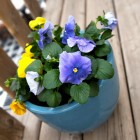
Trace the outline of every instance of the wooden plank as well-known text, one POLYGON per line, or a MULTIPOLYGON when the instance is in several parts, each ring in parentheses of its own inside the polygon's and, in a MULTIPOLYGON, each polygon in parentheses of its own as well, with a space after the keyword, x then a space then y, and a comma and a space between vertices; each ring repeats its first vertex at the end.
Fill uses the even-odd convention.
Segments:
POLYGON ((85 0, 65 0, 64 3, 64 7, 62 16, 61 21, 62 22, 60 22, 62 26, 64 26, 67 20, 69 15, 70 15, 74 16, 76 21, 81 28, 82 29, 84 29, 85 25, 85 0))
POLYGON ((40 134, 39 140, 59 140, 61 135, 61 133, 55 129, 49 126, 45 123, 42 123, 40 134))
POLYGON ((19 116, 15 114, 14 115, 11 111, 10 114, 21 122, 25 127, 23 138, 23 140, 39 140, 40 131, 41 127, 41 121, 34 115, 28 111, 27 110, 26 114, 22 115, 23 116, 19 116))
POLYGON ((41 8, 38 1, 36 0, 24 0, 25 4, 29 9, 33 18, 35 18, 42 15, 43 10, 41 8))
POLYGON ((25 22, 21 17, 18 12, 12 4, 10 0, 3 0, 2 2, 1 0, 0 9, 0 19, 3 20, 4 23, 9 31, 17 40, 20 45, 24 47, 26 43, 30 41, 27 37, 27 36, 30 32, 30 30, 28 26, 27 26, 25 22))
POLYGON ((139 45, 140 37, 139 35, 140 27, 139 21, 140 17, 140 8, 140 1, 132 0, 124 0, 122 1, 114 1, 115 6, 116 10, 116 13, 118 17, 119 23, 119 28, 120 36, 122 44, 122 49, 125 62, 126 71, 127 75, 129 89, 133 112, 134 117, 134 121, 136 128, 136 134, 138 139, 140 140, 140 88, 139 84, 140 80, 140 49, 139 45))
POLYGON ((62 132, 59 131, 51 127, 45 123, 42 123, 41 129, 40 136, 39 140, 51 140, 49 139, 56 140, 81 140, 81 135, 79 134, 73 134, 62 132))
POLYGON ((43 18, 44 17, 48 20, 52 22, 54 24, 59 24, 60 22, 62 12, 64 0, 47 0, 46 3, 46 9, 43 14, 43 18))
POLYGON ((0 68, 2 68, 2 70, 0 70, 0 85, 10 96, 11 97, 13 98, 15 95, 16 94, 9 89, 10 88, 5 87, 4 82, 5 82, 7 78, 14 76, 16 73, 17 67, 14 62, 13 62, 2 48, 0 45, 0 68))
MULTIPOLYGON (((128 92, 126 81, 125 73, 124 70, 122 54, 121 50, 120 41, 118 35, 117 30, 114 31, 115 36, 110 41, 112 45, 114 52, 118 69, 120 86, 120 93, 119 102, 117 107, 115 111, 109 120, 102 126, 93 132, 91 133, 86 133, 84 136, 84 140, 98 139, 99 140, 134 140, 136 139, 134 130, 133 121, 131 113, 132 113, 131 110, 128 92)), ((111 0, 106 0, 102 1, 96 0, 87 0, 87 23, 88 23, 92 20, 94 20, 97 16, 102 14, 103 12, 103 10, 108 11, 114 11, 113 9, 113 5, 111 0)), ((124 6, 120 5, 120 9, 121 8, 124 6)), ((125 16, 121 17, 124 18, 124 17, 125 16)))
POLYGON ((80 134, 76 134, 66 133, 62 132, 61 135, 61 139, 59 140, 82 140, 82 135, 80 134))
POLYGON ((6 112, 6 111, 1 108, 0 109, 0 139, 3 140, 10 140, 8 139, 13 140, 22 140, 23 137, 24 127, 22 124, 13 117, 6 112))

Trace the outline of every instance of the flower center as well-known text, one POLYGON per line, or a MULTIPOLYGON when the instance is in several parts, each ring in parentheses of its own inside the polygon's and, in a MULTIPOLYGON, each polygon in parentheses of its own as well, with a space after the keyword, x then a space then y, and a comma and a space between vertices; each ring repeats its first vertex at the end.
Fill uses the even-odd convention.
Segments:
POLYGON ((77 67, 76 69, 75 67, 73 70, 74 73, 77 73, 78 71, 77 67))

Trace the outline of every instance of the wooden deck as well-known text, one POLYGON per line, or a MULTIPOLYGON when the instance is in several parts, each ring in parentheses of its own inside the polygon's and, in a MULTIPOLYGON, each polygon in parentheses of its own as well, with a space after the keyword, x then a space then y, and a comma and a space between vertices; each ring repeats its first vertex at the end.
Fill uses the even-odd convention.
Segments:
POLYGON ((118 27, 114 32, 115 37, 113 37, 110 41, 112 45, 116 59, 119 74, 120 84, 120 95, 118 104, 116 109, 109 120, 103 125, 97 129, 93 132, 82 134, 72 134, 60 132, 50 127, 46 124, 40 121, 32 114, 28 112, 25 116, 19 117, 15 116, 25 125, 24 140, 140 140, 140 56, 140 34, 139 36, 140 28, 140 21, 139 23, 140 15, 140 0, 78 0, 47 0, 47 8, 44 15, 46 18, 56 24, 64 25, 69 15, 73 15, 75 17, 76 21, 83 29, 90 21, 95 19, 97 16, 102 14, 103 10, 108 11, 112 11, 116 16, 119 22, 118 27))

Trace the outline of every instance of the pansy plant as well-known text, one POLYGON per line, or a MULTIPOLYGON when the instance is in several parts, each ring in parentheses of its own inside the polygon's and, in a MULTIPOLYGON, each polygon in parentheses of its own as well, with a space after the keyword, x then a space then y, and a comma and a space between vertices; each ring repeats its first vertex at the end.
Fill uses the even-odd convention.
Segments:
POLYGON ((95 22, 93 21, 88 25, 84 31, 81 31, 73 16, 69 16, 68 20, 63 28, 58 25, 54 25, 49 21, 43 18, 39 17, 32 21, 31 20, 29 25, 33 31, 28 37, 32 38, 33 41, 29 44, 26 45, 25 51, 19 61, 19 66, 17 72, 17 76, 8 79, 5 83, 6 86, 12 88, 10 89, 16 92, 15 99, 10 106, 12 110, 16 113, 20 115, 25 112, 25 107, 24 102, 28 100, 36 104, 39 102, 40 105, 54 107, 58 106, 75 101, 80 104, 86 103, 89 97, 94 97, 98 95, 99 91, 99 80, 108 79, 112 78, 114 74, 114 70, 111 64, 107 61, 107 57, 111 50, 110 45, 107 40, 113 36, 111 31, 117 26, 117 20, 111 12, 110 12, 98 17, 95 22), (96 25, 101 22, 101 29, 96 25))

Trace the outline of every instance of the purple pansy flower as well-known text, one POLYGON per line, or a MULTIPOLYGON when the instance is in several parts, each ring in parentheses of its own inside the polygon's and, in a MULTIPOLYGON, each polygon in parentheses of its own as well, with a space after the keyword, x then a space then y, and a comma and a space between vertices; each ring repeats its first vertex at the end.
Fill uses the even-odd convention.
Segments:
POLYGON ((72 53, 68 53, 65 51, 60 54, 59 62, 59 66, 60 76, 59 78, 62 83, 63 83, 80 84, 81 82, 87 78, 87 77, 91 72, 92 71, 91 66, 91 60, 88 58, 84 56, 81 56, 81 53, 79 51, 72 53))
POLYGON ((75 36, 75 31, 74 33, 75 25, 75 20, 73 16, 69 16, 68 21, 65 25, 65 29, 63 39, 62 37, 62 42, 63 44, 67 44, 67 40, 70 36, 71 37, 75 36))
POLYGON ((112 30, 117 26, 118 21, 117 20, 111 12, 109 12, 105 14, 104 17, 104 18, 108 20, 108 26, 104 27, 107 28, 108 28, 112 30))
POLYGON ((76 36, 74 37, 69 37, 71 38, 67 39, 67 42, 70 48, 71 47, 72 47, 76 45, 76 43, 78 47, 81 52, 87 53, 91 51, 95 48, 96 45, 95 42, 94 42, 90 40, 88 40, 84 38, 81 38, 76 36))
POLYGON ((38 42, 38 44, 41 50, 44 48, 44 45, 52 42, 52 29, 54 28, 53 24, 49 21, 47 21, 44 26, 44 28, 39 29, 38 33, 39 33, 40 38, 38 42))

